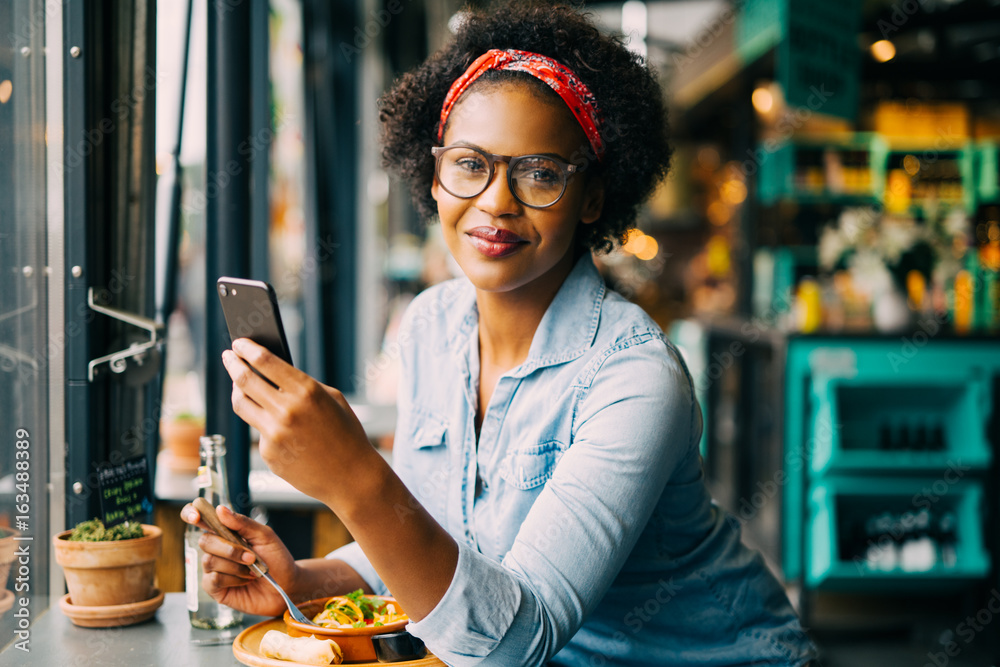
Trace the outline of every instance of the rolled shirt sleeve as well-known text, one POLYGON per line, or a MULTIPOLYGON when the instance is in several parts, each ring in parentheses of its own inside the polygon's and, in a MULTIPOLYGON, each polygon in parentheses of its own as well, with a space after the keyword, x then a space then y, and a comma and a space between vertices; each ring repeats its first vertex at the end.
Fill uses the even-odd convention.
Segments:
POLYGON ((619 342, 577 379, 581 398, 576 404, 575 436, 526 517, 509 552, 499 564, 459 540, 459 559, 454 577, 441 602, 424 618, 407 626, 441 659, 451 665, 542 665, 569 641, 604 596, 640 536, 673 470, 696 449, 700 420, 689 377, 675 351, 658 335, 645 333, 619 342))
POLYGON ((483 658, 491 654, 508 632, 524 598, 521 583, 499 563, 485 557, 460 541, 458 561, 455 574, 445 594, 432 611, 420 621, 408 623, 407 631, 422 639, 439 657, 450 665, 463 665, 480 664, 483 658))

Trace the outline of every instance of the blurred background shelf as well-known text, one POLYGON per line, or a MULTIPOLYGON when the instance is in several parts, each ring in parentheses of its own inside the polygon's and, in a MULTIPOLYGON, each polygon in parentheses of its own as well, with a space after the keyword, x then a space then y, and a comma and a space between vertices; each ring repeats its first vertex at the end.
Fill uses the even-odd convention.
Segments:
POLYGON ((807 546, 808 562, 805 584, 812 589, 852 590, 869 592, 920 593, 952 590, 956 585, 976 584, 990 572, 991 560, 984 546, 984 526, 982 520, 984 497, 981 482, 961 482, 963 471, 952 476, 873 480, 857 478, 828 479, 813 485, 809 500, 809 536, 807 546))
POLYGON ((887 476, 922 471, 944 470, 954 460, 974 470, 985 470, 991 461, 992 453, 985 431, 991 411, 991 387, 981 368, 972 368, 966 377, 953 366, 929 369, 921 365, 917 368, 901 368, 891 374, 880 373, 880 369, 860 368, 858 377, 844 378, 816 374, 813 379, 811 400, 814 407, 809 432, 811 444, 810 473, 817 477, 830 472, 850 471, 855 473, 887 476))

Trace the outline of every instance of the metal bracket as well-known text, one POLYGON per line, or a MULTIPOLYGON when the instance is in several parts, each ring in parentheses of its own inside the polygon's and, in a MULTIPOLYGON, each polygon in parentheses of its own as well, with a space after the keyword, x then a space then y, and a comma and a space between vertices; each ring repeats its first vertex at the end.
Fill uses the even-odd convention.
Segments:
POLYGON ((131 344, 127 349, 93 359, 88 364, 88 380, 93 383, 97 367, 107 362, 112 372, 121 373, 127 369, 128 359, 132 358, 138 365, 142 365, 145 360, 147 352, 166 342, 161 336, 164 326, 147 317, 136 315, 120 309, 104 306, 96 303, 94 299, 94 290, 91 286, 88 290, 87 302, 90 309, 147 331, 150 336, 150 341, 131 344))

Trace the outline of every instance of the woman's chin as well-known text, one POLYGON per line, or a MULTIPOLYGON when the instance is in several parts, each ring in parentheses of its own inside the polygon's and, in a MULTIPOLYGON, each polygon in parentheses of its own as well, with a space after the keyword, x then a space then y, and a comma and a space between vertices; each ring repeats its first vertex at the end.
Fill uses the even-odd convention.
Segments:
POLYGON ((465 275, 478 291, 493 293, 510 292, 533 285, 545 291, 544 286, 552 280, 561 283, 572 267, 572 251, 559 248, 558 252, 553 252, 553 248, 537 246, 533 244, 523 244, 514 252, 498 257, 490 257, 469 246, 463 248, 457 253, 456 260, 465 275))

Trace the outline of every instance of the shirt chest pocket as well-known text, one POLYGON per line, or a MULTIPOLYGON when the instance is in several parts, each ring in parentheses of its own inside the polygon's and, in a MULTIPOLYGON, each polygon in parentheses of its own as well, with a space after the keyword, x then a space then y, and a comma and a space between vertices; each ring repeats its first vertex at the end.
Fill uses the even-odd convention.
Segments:
POLYGON ((505 483, 519 490, 526 491, 538 488, 545 484, 551 477, 558 462, 564 451, 564 446, 559 441, 548 441, 531 446, 516 449, 507 453, 502 462, 499 469, 499 474, 505 483))
POLYGON ((416 450, 431 450, 437 447, 446 445, 447 424, 445 420, 431 415, 418 414, 412 419, 411 440, 416 450))

